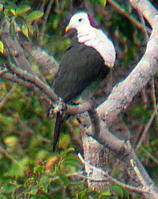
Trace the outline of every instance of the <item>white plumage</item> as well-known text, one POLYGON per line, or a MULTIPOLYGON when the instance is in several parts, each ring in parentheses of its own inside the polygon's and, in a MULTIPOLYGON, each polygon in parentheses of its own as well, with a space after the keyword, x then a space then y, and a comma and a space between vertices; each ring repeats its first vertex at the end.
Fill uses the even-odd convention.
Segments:
POLYGON ((110 68, 112 68, 114 65, 116 54, 114 46, 112 42, 107 36, 101 29, 97 29, 91 26, 87 13, 83 12, 79 12, 72 16, 72 17, 68 25, 68 28, 73 28, 77 30, 77 32, 78 42, 83 43, 87 46, 92 47, 101 55, 104 60, 105 64, 106 65, 110 68))

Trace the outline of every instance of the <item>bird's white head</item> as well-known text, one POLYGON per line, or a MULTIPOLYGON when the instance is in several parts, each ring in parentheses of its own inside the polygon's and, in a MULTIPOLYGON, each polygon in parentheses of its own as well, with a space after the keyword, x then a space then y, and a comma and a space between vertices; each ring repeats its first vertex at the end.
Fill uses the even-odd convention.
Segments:
POLYGON ((106 65, 110 68, 112 68, 114 65, 115 58, 116 52, 115 54, 115 49, 112 42, 101 29, 97 29, 91 25, 91 22, 86 12, 78 12, 72 16, 68 25, 65 30, 67 32, 71 29, 75 29, 77 30, 77 34, 78 42, 80 43, 84 43, 84 45, 94 48, 101 56, 104 60, 105 64, 106 65))
POLYGON ((71 29, 76 29, 78 31, 81 29, 87 28, 86 29, 89 27, 91 27, 91 26, 88 15, 86 12, 79 12, 75 14, 71 17, 71 18, 69 23, 65 30, 65 32, 67 32, 71 29))

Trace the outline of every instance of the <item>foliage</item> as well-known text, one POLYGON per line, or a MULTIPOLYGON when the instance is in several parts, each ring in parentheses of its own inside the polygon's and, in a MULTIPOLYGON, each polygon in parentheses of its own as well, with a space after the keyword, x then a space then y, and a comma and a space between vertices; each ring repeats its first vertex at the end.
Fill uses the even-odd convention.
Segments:
MULTIPOLYGON (((55 154, 51 154, 51 147, 54 124, 54 120, 47 119, 47 111, 41 99, 30 91, 18 85, 14 86, 12 83, 0 80, 0 132, 1 136, 0 143, 0 198, 27 198, 32 199, 37 198, 41 199, 58 198, 74 198, 78 199, 97 198, 115 199, 142 198, 141 196, 133 196, 123 189, 115 185, 109 187, 102 193, 97 193, 88 189, 83 177, 79 177, 82 170, 82 166, 78 159, 76 152, 80 138, 79 132, 76 124, 74 128, 75 140, 70 136, 67 125, 63 129, 62 136, 58 148, 59 152, 55 154), (9 98, 5 97, 9 94, 9 98)), ((71 1, 61 0, 63 1, 54 1, 51 10, 48 14, 48 18, 46 18, 46 14, 50 1, 24 0, 12 1, 2 0, 0 4, 0 17, 2 23, 5 19, 9 19, 11 23, 10 30, 10 35, 21 34, 24 42, 31 41, 36 42, 59 60, 69 43, 68 39, 63 37, 63 29, 67 22, 71 5, 71 1)), ((143 45, 145 40, 141 31, 124 16, 121 15, 111 6, 104 0, 90 0, 89 5, 94 11, 95 20, 103 29, 107 30, 114 42, 117 50, 117 57, 116 68, 113 75, 115 83, 124 79, 134 66, 144 51, 143 45), (104 11, 106 5, 104 15, 100 13, 104 11)), ((144 91, 146 95, 140 94, 134 100, 124 117, 124 122, 132 133, 133 145, 138 144, 135 136, 140 129, 142 134, 154 111, 153 92, 157 95, 158 86, 156 82, 156 87, 151 93, 152 86, 151 84, 146 87, 144 91)), ((158 165, 156 157, 158 157, 158 142, 156 138, 158 126, 157 117, 148 130, 150 134, 142 145, 139 151, 139 157, 155 180, 158 180, 158 165)), ((132 11, 130 5, 122 0, 119 0, 119 5, 130 15, 132 11)), ((74 10, 80 6, 85 1, 72 1, 74 10)), ((3 54, 6 49, 1 40, 0 43, 0 53, 3 54)), ((121 176, 121 172, 117 170, 117 176, 121 176)), ((136 18, 136 14, 132 13, 136 18)))

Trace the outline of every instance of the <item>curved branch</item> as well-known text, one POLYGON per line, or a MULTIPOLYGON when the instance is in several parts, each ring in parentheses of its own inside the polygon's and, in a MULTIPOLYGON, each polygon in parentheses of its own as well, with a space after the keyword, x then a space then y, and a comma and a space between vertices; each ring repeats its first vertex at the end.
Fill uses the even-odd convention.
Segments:
POLYGON ((15 65, 10 63, 8 66, 9 69, 16 75, 22 79, 29 82, 30 83, 34 84, 34 86, 41 90, 51 101, 58 101, 59 99, 53 91, 49 85, 44 82, 34 74, 29 73, 26 71, 21 70, 21 69, 16 67, 15 65))
MULTIPOLYGON (((107 148, 114 152, 117 157, 126 167, 130 172, 130 177, 135 180, 137 187, 142 187, 146 189, 148 193, 144 193, 144 196, 149 199, 149 198, 158 199, 158 189, 152 180, 147 173, 142 165, 139 161, 133 149, 131 148, 130 143, 121 140, 117 138, 108 131, 106 125, 111 126, 121 113, 125 111, 126 109, 132 101, 134 96, 143 89, 143 88, 156 73, 158 70, 158 21, 158 14, 155 8, 151 5, 149 1, 145 0, 130 0, 132 4, 135 8, 139 10, 147 20, 150 24, 153 29, 149 40, 147 44, 146 50, 144 55, 134 69, 127 78, 115 87, 106 101, 97 108, 98 114, 101 120, 101 130, 97 140, 101 143, 107 148)), ((97 167, 98 166, 98 162, 105 167, 103 159, 99 159, 98 154, 102 149, 93 142, 95 141, 91 141, 89 137, 85 135, 83 135, 84 156, 86 161, 97 167), (96 151, 97 150, 97 155, 96 151)), ((95 187, 96 185, 91 183, 90 186, 95 187)), ((96 173, 93 173, 93 177, 97 175, 96 173)))
MULTIPOLYGON (((133 70, 126 79, 116 86, 114 88, 112 92, 106 101, 101 105, 97 109, 99 114, 102 119, 102 120, 106 121, 108 125, 110 125, 116 120, 120 113, 125 111, 128 105, 132 102, 133 98, 149 81, 156 73, 158 70, 158 66, 157 68, 158 62, 158 26, 155 25, 147 45, 145 54, 133 70)), ((155 21, 156 18, 158 24, 158 19, 156 13, 155 15, 155 19, 153 15, 152 14, 153 19, 151 22, 155 21)), ((148 12, 148 15, 151 16, 151 12, 148 12)), ((145 11, 145 16, 147 15, 147 11, 145 11)))
MULTIPOLYGON (((131 15, 127 13, 126 10, 121 7, 118 3, 113 0, 108 0, 108 1, 120 14, 124 16, 132 23, 138 28, 142 30, 144 29, 142 28, 144 28, 142 24, 132 16, 129 16, 131 15)), ((152 30, 147 27, 145 27, 148 32, 152 32, 150 31, 152 30)))
POLYGON ((158 15, 156 8, 148 1, 146 0, 129 0, 132 6, 137 10, 139 10, 149 23, 150 24, 153 29, 155 25, 156 27, 158 15))

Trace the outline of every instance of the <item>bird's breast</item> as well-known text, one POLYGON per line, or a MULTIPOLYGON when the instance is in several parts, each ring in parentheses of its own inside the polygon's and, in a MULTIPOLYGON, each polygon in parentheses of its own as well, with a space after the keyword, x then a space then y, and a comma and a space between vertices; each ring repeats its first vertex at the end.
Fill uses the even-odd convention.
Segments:
POLYGON ((105 33, 100 30, 96 30, 98 29, 94 30, 91 30, 89 33, 81 32, 78 33, 78 42, 80 43, 84 43, 86 46, 94 48, 100 55, 103 59, 105 64, 106 65, 110 68, 112 68, 114 65, 116 55, 115 50, 115 49, 111 40, 107 37, 105 33))

